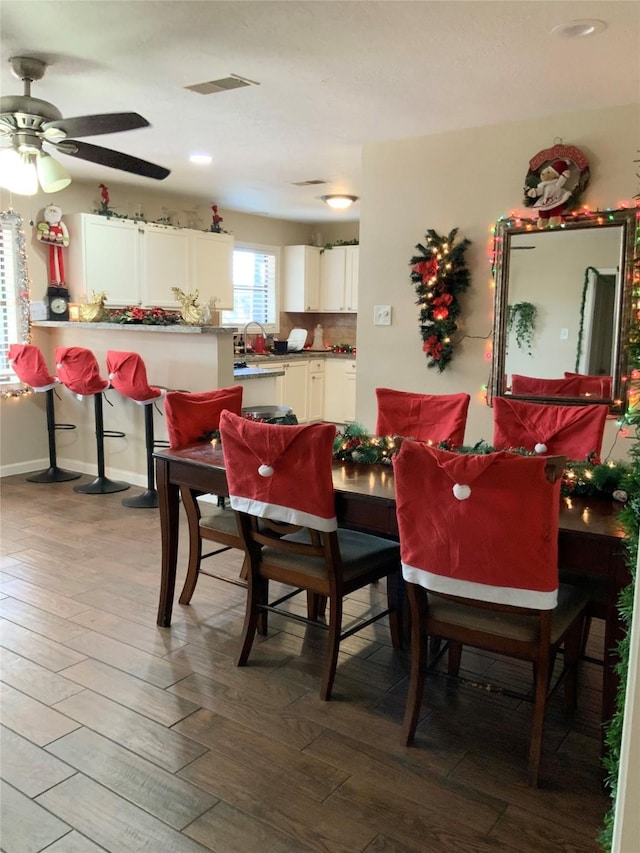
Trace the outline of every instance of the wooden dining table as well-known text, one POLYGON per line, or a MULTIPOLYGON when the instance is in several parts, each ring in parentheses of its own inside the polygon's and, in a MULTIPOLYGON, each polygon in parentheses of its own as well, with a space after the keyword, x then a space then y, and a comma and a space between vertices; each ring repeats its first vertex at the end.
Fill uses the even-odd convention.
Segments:
MULTIPOLYGON (((616 645, 622 634, 622 627, 617 608, 619 593, 631 580, 624 553, 624 533, 617 519, 620 504, 606 498, 561 497, 559 520, 559 563, 561 579, 580 583, 588 589, 591 597, 591 615, 605 620, 603 663, 602 722, 609 720, 615 708, 617 681, 614 667, 617 659, 616 645)), ((175 449, 159 449, 154 453, 161 528, 162 554, 160 593, 157 624, 166 628, 171 622, 176 577, 179 534, 180 489, 189 489, 195 497, 204 494, 229 495, 221 445, 216 440, 175 449)), ((334 462, 333 473, 337 515, 340 525, 389 538, 398 539, 393 470, 390 465, 343 462, 334 462)))

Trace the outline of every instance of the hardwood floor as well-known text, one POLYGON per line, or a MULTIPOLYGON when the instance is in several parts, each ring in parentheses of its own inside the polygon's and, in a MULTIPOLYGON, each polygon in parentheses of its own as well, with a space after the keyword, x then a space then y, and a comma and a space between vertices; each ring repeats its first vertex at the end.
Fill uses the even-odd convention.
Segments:
MULTIPOLYGON (((328 704, 318 700, 324 632, 272 617, 268 638, 256 643, 248 666, 239 670, 233 664, 244 612, 244 590, 202 576, 190 606, 175 605, 171 629, 156 627, 160 551, 158 511, 122 508, 122 494, 95 496, 75 494, 72 483, 37 485, 16 476, 1 479, 2 732, 1 849, 7 853, 173 852, 210 851, 222 853, 329 851, 339 853, 589 853, 601 850, 596 840, 608 802, 600 784, 598 728, 601 672, 595 664, 583 664, 577 715, 567 719, 559 690, 547 714, 540 790, 526 787, 526 761, 531 705, 514 694, 529 689, 529 668, 470 651, 463 653, 464 676, 471 682, 487 677, 505 692, 489 691, 436 676, 429 679, 415 748, 400 746, 400 729, 407 689, 408 653, 393 653, 385 620, 343 642, 333 698, 328 704)), ((384 608, 384 589, 379 584, 348 598, 344 610, 354 615, 369 605, 384 608)), ((240 555, 230 552, 214 559, 231 574, 239 573, 240 555)), ((596 620, 589 650, 596 655, 601 641, 596 620)), ((183 534, 180 564, 186 563, 183 534)))

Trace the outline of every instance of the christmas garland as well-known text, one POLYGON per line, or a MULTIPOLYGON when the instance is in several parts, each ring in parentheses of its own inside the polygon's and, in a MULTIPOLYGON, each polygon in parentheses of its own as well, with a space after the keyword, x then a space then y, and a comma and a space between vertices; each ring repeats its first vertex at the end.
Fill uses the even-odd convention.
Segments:
POLYGON ((458 329, 456 318, 461 314, 457 296, 469 287, 470 275, 464 260, 464 254, 471 241, 466 238, 454 245, 458 229, 453 229, 445 239, 430 228, 426 233, 426 245, 419 243, 414 247, 421 253, 411 258, 411 278, 418 296, 416 304, 420 307, 419 322, 424 351, 428 359, 428 368, 436 367, 441 373, 453 357, 453 343, 450 336, 458 329))
MULTIPOLYGON (((600 464, 588 459, 584 461, 568 460, 563 473, 561 492, 564 496, 612 497, 622 502, 627 500, 627 492, 624 486, 629 473, 629 467, 626 463, 600 464)), ((364 427, 358 424, 350 424, 336 436, 334 442, 333 459, 340 461, 371 464, 377 463, 390 465, 398 447, 394 436, 370 436, 364 427)), ((472 446, 457 446, 454 452, 472 454, 486 454, 496 452, 496 448, 482 440, 472 446)), ((522 455, 535 455, 522 448, 511 448, 510 451, 522 455)), ((453 450, 446 442, 441 442, 435 447, 445 450, 453 450)))

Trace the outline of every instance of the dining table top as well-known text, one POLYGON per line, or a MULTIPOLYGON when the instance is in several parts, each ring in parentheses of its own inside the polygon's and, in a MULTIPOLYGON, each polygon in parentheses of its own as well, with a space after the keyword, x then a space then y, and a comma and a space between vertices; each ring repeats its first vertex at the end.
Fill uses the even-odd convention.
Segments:
MULTIPOLYGON (((578 532, 585 535, 623 539, 626 533, 617 517, 623 505, 609 497, 561 496, 559 524, 562 530, 578 532)), ((391 463, 360 463, 334 460, 332 468, 334 489, 339 496, 357 496, 365 502, 369 500, 378 504, 384 503, 395 509, 395 491, 393 467, 391 463)), ((174 462, 182 461, 191 466, 216 469, 221 473, 225 470, 224 456, 219 439, 213 439, 209 442, 202 442, 175 449, 156 449, 154 457, 174 462)))

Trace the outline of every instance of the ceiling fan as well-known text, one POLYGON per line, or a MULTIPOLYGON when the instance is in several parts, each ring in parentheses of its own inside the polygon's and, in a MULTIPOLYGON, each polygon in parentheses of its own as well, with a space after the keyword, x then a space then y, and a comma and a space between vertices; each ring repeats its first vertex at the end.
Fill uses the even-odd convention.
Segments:
POLYGON ((5 150, 0 150, 0 185, 18 194, 31 195, 38 191, 38 181, 45 192, 55 192, 69 185, 71 179, 64 167, 43 148, 43 144, 62 154, 161 181, 171 173, 168 169, 127 154, 80 141, 74 138, 126 131, 149 126, 149 122, 135 112, 88 115, 64 119, 57 107, 48 102, 31 96, 31 83, 42 78, 47 66, 43 60, 25 57, 13 57, 9 61, 13 75, 24 82, 24 91, 22 96, 4 96, 0 98, 0 146, 5 150))

